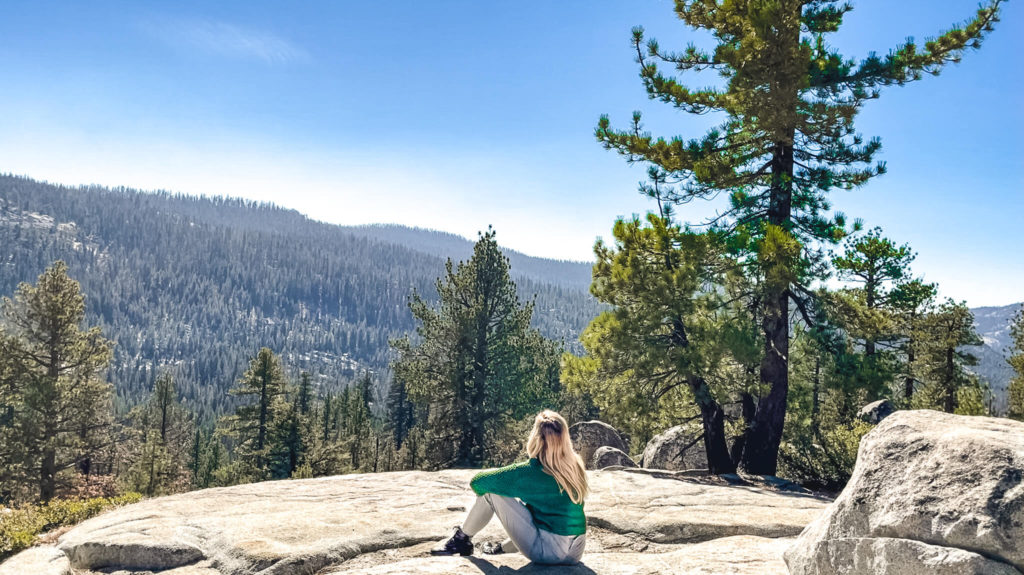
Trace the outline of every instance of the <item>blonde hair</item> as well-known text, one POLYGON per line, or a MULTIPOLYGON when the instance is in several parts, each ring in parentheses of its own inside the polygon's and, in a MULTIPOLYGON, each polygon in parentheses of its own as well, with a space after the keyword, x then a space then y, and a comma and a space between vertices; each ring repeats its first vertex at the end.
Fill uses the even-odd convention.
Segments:
POLYGON ((567 493, 571 500, 577 504, 582 504, 589 492, 588 482, 584 464, 573 448, 566 421, 562 416, 552 410, 544 410, 537 415, 527 442, 527 450, 529 457, 538 459, 545 470, 555 478, 561 490, 567 493))

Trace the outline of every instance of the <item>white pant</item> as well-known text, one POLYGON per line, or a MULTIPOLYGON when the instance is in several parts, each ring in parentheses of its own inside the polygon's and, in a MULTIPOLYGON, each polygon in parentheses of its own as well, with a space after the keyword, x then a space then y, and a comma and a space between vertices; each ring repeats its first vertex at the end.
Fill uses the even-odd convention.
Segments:
POLYGON ((489 493, 478 497, 462 528, 463 532, 470 536, 474 536, 484 528, 495 514, 510 538, 501 544, 505 552, 520 551, 533 562, 543 564, 576 564, 583 555, 585 544, 585 535, 573 536, 560 535, 547 531, 536 526, 530 513, 524 504, 514 498, 489 493))

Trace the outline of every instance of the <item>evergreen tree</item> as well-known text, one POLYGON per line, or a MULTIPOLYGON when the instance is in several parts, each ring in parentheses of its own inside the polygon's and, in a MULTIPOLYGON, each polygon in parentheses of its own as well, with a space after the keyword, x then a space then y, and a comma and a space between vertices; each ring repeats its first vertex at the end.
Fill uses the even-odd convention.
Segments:
POLYGON ((152 393, 147 403, 129 413, 129 435, 121 449, 126 450, 129 464, 121 479, 126 488, 150 496, 184 490, 189 482, 188 476, 190 451, 195 449, 193 434, 194 430, 190 415, 180 404, 174 378, 169 371, 164 371, 154 380, 152 393))
POLYGON ((909 267, 916 256, 907 245, 898 246, 888 238, 882 237, 880 228, 876 228, 861 237, 852 238, 843 254, 832 259, 832 263, 841 279, 860 284, 858 295, 862 296, 863 304, 867 316, 859 330, 863 335, 865 354, 869 359, 876 355, 876 346, 879 340, 891 335, 890 292, 895 284, 901 283, 909 274, 909 267))
POLYGON ((398 378, 394 378, 388 391, 387 408, 389 423, 393 435, 393 439, 396 450, 401 448, 415 422, 414 415, 414 406, 409 397, 405 382, 398 378))
POLYGON ((487 460, 487 433, 504 425, 509 418, 523 417, 527 411, 536 409, 541 398, 551 386, 552 369, 544 361, 557 362, 557 355, 538 353, 546 348, 540 333, 530 328, 533 303, 520 304, 515 285, 510 279, 508 261, 497 246, 492 229, 480 236, 470 259, 457 265, 447 261, 445 277, 438 279, 436 286, 440 301, 435 309, 415 291, 409 306, 418 323, 416 342, 408 336, 391 342, 400 357, 393 365, 396 379, 405 381, 412 398, 431 404, 432 413, 425 424, 435 430, 435 462, 440 465, 479 466, 487 460))
POLYGON ((958 61, 965 49, 977 46, 996 21, 1001 0, 991 0, 969 21, 920 46, 911 40, 882 57, 872 54, 858 63, 841 56, 826 43, 827 35, 837 32, 852 5, 824 0, 767 0, 755 2, 714 2, 702 0, 675 0, 675 13, 687 26, 709 32, 718 43, 710 53, 691 46, 682 52, 665 52, 655 40, 645 42, 643 28, 633 29, 633 42, 647 94, 691 114, 720 113, 725 121, 699 139, 655 138, 642 127, 640 114, 635 112, 631 128, 614 131, 607 116, 601 118, 595 134, 604 147, 618 151, 631 162, 651 162, 663 181, 677 184, 668 200, 681 203, 728 194, 729 207, 708 223, 729 235, 738 256, 758 263, 775 281, 765 281, 759 316, 764 339, 759 378, 768 391, 759 401, 742 464, 750 473, 775 474, 785 415, 789 382, 790 302, 800 305, 814 294, 807 286, 817 275, 813 265, 815 244, 836 242, 846 234, 846 219, 840 214, 830 215, 829 191, 856 188, 884 171, 884 164, 873 162, 881 143, 876 139, 865 141, 854 129, 854 120, 864 102, 879 96, 880 88, 919 79, 923 73, 937 74, 946 63, 958 61), (680 74, 712 69, 722 78, 721 87, 691 89, 673 75, 662 73, 658 63, 670 65, 680 74), (774 258, 778 246, 795 242, 804 247, 802 257, 774 258))
POLYGON ((271 431, 271 444, 268 449, 269 453, 269 459, 270 477, 276 479, 289 478, 298 468, 308 448, 309 441, 307 419, 302 415, 299 401, 279 406, 271 431))
POLYGON ((716 287, 725 285, 727 267, 713 236, 684 231, 665 218, 650 214, 644 226, 639 219, 617 221, 613 229, 615 247, 597 244, 592 291, 598 300, 613 306, 592 322, 581 337, 589 356, 580 358, 567 354, 563 358, 566 382, 590 391, 611 418, 634 430, 633 418, 665 428, 679 421, 660 421, 659 413, 667 407, 677 419, 683 415, 681 406, 695 405, 703 426, 703 440, 711 473, 735 473, 736 466, 727 443, 723 403, 742 390, 730 387, 729 366, 742 366, 742 360, 757 356, 751 328, 745 317, 729 313, 727 291, 716 287))
POLYGON ((269 348, 263 348, 250 361, 248 369, 239 381, 239 386, 232 390, 232 394, 245 398, 252 398, 253 402, 239 406, 234 415, 226 420, 228 432, 238 441, 235 452, 240 461, 259 477, 266 476, 270 431, 277 413, 279 400, 286 392, 286 381, 278 359, 269 348))
POLYGON ((314 397, 311 374, 304 370, 300 375, 300 382, 297 397, 297 408, 301 416, 305 416, 309 414, 312 402, 314 397))
POLYGON ((77 283, 68 277, 66 264, 58 260, 41 275, 35 285, 21 283, 13 299, 3 298, 3 330, 0 334, 0 375, 5 379, 0 386, 0 406, 6 406, 8 424, 0 428, 3 440, 1 452, 4 485, 0 492, 27 494, 32 484, 39 500, 48 501, 57 494, 59 474, 76 466, 81 474, 89 475, 93 455, 111 442, 110 384, 99 378, 111 358, 110 345, 97 327, 82 329, 86 304, 77 283))
POLYGON ((1016 374, 1009 387, 1009 417, 1024 421, 1024 307, 1021 308, 1011 325, 1011 333, 1013 340, 1013 346, 1011 350, 1011 355, 1008 361, 1016 374))
POLYGON ((920 381, 919 366, 921 341, 928 337, 921 332, 924 328, 922 321, 932 309, 937 291, 937 285, 925 283, 920 278, 895 286, 890 296, 896 319, 896 331, 900 338, 899 348, 904 358, 903 381, 903 400, 906 405, 911 401, 916 387, 920 381))
POLYGON ((915 400, 916 407, 937 407, 949 413, 957 413, 964 399, 970 398, 975 407, 982 402, 979 397, 982 391, 977 377, 966 369, 977 364, 977 357, 965 349, 965 346, 977 346, 983 343, 975 330, 974 316, 964 303, 947 300, 925 318, 925 328, 930 338, 923 342, 926 386, 925 393, 915 400))
POLYGON ((201 489, 217 485, 218 472, 225 463, 227 455, 219 437, 213 427, 201 427, 197 425, 193 434, 194 440, 191 452, 190 469, 192 473, 192 488, 201 489))

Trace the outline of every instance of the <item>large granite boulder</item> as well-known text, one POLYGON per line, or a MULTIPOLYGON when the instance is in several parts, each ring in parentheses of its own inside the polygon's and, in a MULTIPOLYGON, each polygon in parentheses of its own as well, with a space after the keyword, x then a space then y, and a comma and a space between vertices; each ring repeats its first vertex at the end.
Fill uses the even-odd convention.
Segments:
POLYGON ((642 467, 649 469, 661 469, 674 471, 700 469, 708 469, 708 463, 703 438, 703 430, 701 424, 686 424, 673 427, 656 436, 649 441, 643 453, 641 463, 642 467))
POLYGON ((931 411, 899 411, 886 418, 862 439, 853 477, 837 500, 801 534, 795 546, 785 554, 792 575, 926 574, 938 573, 1020 575, 1024 570, 1024 424, 1004 419, 959 416, 931 411))
POLYGON ((635 468, 639 466, 625 453, 621 450, 614 447, 606 446, 602 446, 594 453, 593 460, 593 469, 604 469, 610 467, 622 467, 635 468))
MULTIPOLYGON (((467 487, 474 470, 454 470, 438 472, 399 472, 271 482, 212 489, 147 500, 91 518, 62 535, 57 544, 22 553, 0 566, 2 574, 52 573, 46 569, 74 569, 75 575, 160 573, 164 575, 273 575, 344 573, 502 573, 525 567, 524 572, 603 574, 706 573, 739 573, 785 575, 782 553, 804 526, 821 512, 828 502, 814 497, 779 493, 766 489, 709 484, 670 475, 618 471, 593 471, 589 475, 593 494, 587 499, 588 541, 583 566, 561 571, 534 566, 518 555, 458 557, 429 557, 428 548, 462 522, 475 497, 467 487)), ((482 541, 502 539, 501 526, 495 519, 475 540, 482 541)))
POLYGON ((593 456, 600 447, 607 446, 615 448, 628 453, 628 445, 616 429, 607 423, 596 420, 576 423, 570 427, 570 435, 575 449, 588 469, 593 469, 593 456))

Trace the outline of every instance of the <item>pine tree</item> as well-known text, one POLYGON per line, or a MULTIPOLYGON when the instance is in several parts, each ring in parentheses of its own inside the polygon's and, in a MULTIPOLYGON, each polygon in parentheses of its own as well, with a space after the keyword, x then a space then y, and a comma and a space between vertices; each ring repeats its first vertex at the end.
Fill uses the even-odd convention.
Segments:
POLYGON ((300 415, 304 416, 309 415, 311 404, 314 398, 312 379, 310 372, 304 371, 300 375, 300 381, 297 398, 297 407, 300 415))
POLYGON ((563 360, 566 383, 589 391, 605 409, 607 414, 630 429, 635 427, 634 418, 646 423, 652 421, 664 428, 679 421, 659 421, 658 413, 668 408, 679 419, 681 405, 695 405, 703 426, 703 440, 711 473, 734 473, 736 469, 726 438, 724 404, 741 391, 726 384, 733 379, 727 369, 756 354, 751 326, 729 311, 727 290, 705 287, 726 285, 728 268, 712 235, 687 232, 667 219, 650 214, 645 225, 638 219, 617 221, 613 229, 615 247, 597 243, 592 292, 598 300, 611 306, 590 324, 581 338, 588 355, 581 359, 566 353, 563 360))
POLYGON ((238 442, 235 453, 244 464, 259 478, 266 476, 269 441, 269 435, 277 411, 279 399, 286 393, 286 381, 278 359, 269 348, 262 348, 255 357, 251 358, 248 369, 239 381, 239 385, 230 393, 245 398, 252 398, 254 402, 239 406, 234 415, 227 419, 227 427, 238 442))
POLYGON ((864 102, 879 96, 881 88, 919 79, 925 73, 936 74, 948 63, 958 61, 966 48, 975 48, 996 21, 1001 0, 991 0, 969 21, 920 46, 911 40, 882 57, 872 54, 858 63, 842 56, 826 44, 826 36, 838 31, 852 5, 824 0, 766 0, 755 2, 714 2, 707 0, 675 0, 675 13, 688 27, 709 32, 718 43, 710 53, 691 46, 681 52, 664 51, 655 40, 645 41, 643 28, 633 29, 633 42, 647 94, 690 114, 724 114, 724 122, 700 138, 655 138, 642 127, 640 114, 635 112, 631 128, 614 131, 607 116, 601 118, 595 134, 604 147, 618 151, 630 161, 653 163, 663 181, 677 184, 668 200, 681 203, 727 194, 730 206, 709 222, 714 229, 728 233, 738 254, 758 264, 777 281, 765 282, 760 314, 764 345, 759 378, 769 392, 760 399, 743 456, 743 467, 753 474, 775 474, 787 403, 790 302, 801 304, 814 295, 808 285, 815 277, 814 246, 836 242, 846 234, 846 219, 840 214, 832 214, 828 195, 832 190, 857 188, 884 171, 884 164, 873 162, 881 143, 876 139, 866 141, 855 131, 854 120, 864 102), (722 78, 721 87, 691 89, 673 75, 663 73, 658 64, 667 64, 681 74, 713 69, 722 78), (803 258, 773 258, 776 246, 794 241, 804 246, 803 258))
POLYGON ((862 236, 848 238, 844 252, 831 260, 839 278, 853 285, 831 296, 835 302, 841 302, 842 317, 838 319, 849 335, 854 337, 863 350, 862 364, 856 379, 864 401, 872 401, 886 394, 886 389, 898 369, 898 360, 894 349, 903 336, 897 328, 897 312, 909 302, 895 301, 894 296, 907 297, 906 290, 897 289, 910 278, 910 265, 916 256, 907 245, 898 246, 891 240, 882 236, 879 227, 862 236))
POLYGON ((402 445, 414 424, 414 406, 409 397, 405 382, 398 378, 394 378, 388 391, 387 408, 389 423, 391 429, 396 450, 401 449, 402 445))
MULTIPOLYGON (((974 326, 974 318, 966 303, 947 300, 925 318, 925 331, 929 338, 923 341, 926 385, 925 393, 914 401, 917 407, 937 407, 949 413, 957 413, 964 395, 979 395, 981 388, 977 377, 966 369, 977 364, 978 358, 967 350, 964 346, 977 346, 983 343, 974 326)), ((975 403, 981 403, 979 398, 975 403)))
POLYGON ((308 430, 306 418, 302 416, 299 401, 278 406, 277 413, 271 429, 268 462, 271 478, 276 479, 289 478, 298 468, 308 448, 308 430))
POLYGON ((896 332, 901 338, 899 348, 904 358, 903 381, 903 400, 907 405, 911 401, 917 384, 920 382, 919 365, 921 341, 927 338, 921 332, 923 328, 922 321, 932 309, 937 291, 937 285, 925 283, 919 278, 896 286, 890 294, 890 299, 896 315, 896 332))
POLYGON ((120 481, 129 489, 150 496, 183 490, 189 482, 188 476, 190 451, 194 451, 194 425, 191 421, 191 415, 181 406, 174 378, 168 370, 155 377, 149 401, 129 414, 128 438, 122 448, 127 454, 129 464, 120 481))
POLYGON ((1013 340, 1013 345, 1011 349, 1011 355, 1008 361, 1016 374, 1009 385, 1009 417, 1024 421, 1024 307, 1022 307, 1011 324, 1011 333, 1013 340))
POLYGON ((0 387, 0 405, 6 406, 9 424, 3 429, 2 465, 5 485, 0 491, 25 493, 30 484, 35 484, 35 493, 39 500, 48 501, 57 494, 58 474, 75 467, 83 474, 89 474, 92 456, 111 443, 111 385, 99 377, 111 358, 110 345, 97 327, 82 330, 86 305, 77 282, 68 277, 66 265, 59 260, 40 275, 35 285, 21 283, 13 299, 4 298, 2 306, 4 332, 0 332, 0 373, 5 380, 0 387))
POLYGON ((841 279, 859 284, 864 306, 870 316, 861 328, 866 355, 870 358, 876 355, 876 346, 879 340, 891 335, 892 330, 889 305, 889 292, 909 275, 909 267, 916 256, 907 245, 898 246, 889 239, 881 236, 881 228, 875 228, 860 238, 851 238, 844 253, 832 259, 832 263, 841 279))
POLYGON ((391 342, 400 357, 393 365, 396 379, 404 380, 413 399, 431 404, 432 412, 426 424, 435 430, 434 459, 438 465, 480 466, 487 459, 487 433, 538 407, 538 402, 550 387, 551 366, 543 362, 557 362, 557 355, 538 353, 546 347, 538 331, 530 328, 533 303, 520 304, 515 285, 510 279, 508 261, 498 247, 493 230, 487 230, 475 244, 472 258, 457 265, 448 260, 444 277, 438 279, 436 286, 440 301, 436 309, 415 292, 409 306, 418 323, 416 343, 409 336, 391 342), (454 453, 448 454, 448 447, 454 447, 454 453))

